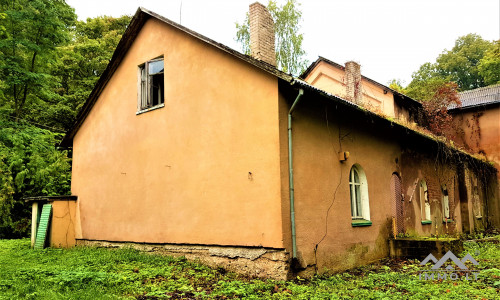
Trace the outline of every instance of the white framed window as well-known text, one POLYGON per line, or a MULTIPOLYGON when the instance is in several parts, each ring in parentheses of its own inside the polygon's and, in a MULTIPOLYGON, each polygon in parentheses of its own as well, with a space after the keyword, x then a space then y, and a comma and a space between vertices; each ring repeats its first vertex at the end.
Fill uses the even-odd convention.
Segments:
POLYGON ((425 180, 423 178, 420 182, 419 188, 419 192, 421 209, 421 215, 422 221, 430 221, 431 219, 430 204, 428 193, 428 188, 425 180))
POLYGON ((448 192, 446 184, 442 186, 442 191, 443 199, 442 203, 443 207, 443 218, 447 220, 451 219, 450 218, 450 212, 449 199, 448 192))
POLYGON ((370 220, 370 214, 368 194, 368 187, 365 173, 362 167, 358 164, 354 164, 350 170, 349 181, 350 192, 351 206, 351 215, 353 220, 370 220))
POLYGON ((160 57, 146 62, 139 66, 138 75, 139 79, 138 88, 138 111, 146 111, 152 108, 163 106, 164 100, 164 62, 163 57, 160 57))

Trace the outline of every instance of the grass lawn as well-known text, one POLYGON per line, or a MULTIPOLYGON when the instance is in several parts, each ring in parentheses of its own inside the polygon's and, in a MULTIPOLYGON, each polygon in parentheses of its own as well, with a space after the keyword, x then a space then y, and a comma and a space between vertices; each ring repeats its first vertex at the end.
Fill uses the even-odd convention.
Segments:
MULTIPOLYGON (((332 276, 318 276, 308 280, 298 278, 291 281, 280 281, 251 279, 225 272, 221 269, 213 269, 185 260, 143 253, 130 249, 105 249, 81 247, 66 250, 58 249, 32 250, 28 239, 21 240, 0 240, 0 299, 160 299, 164 298, 179 299, 228 299, 235 298, 260 299, 414 299, 500 299, 500 244, 489 242, 466 242, 466 251, 461 256, 469 253, 480 262, 474 269, 480 270, 477 280, 419 280, 419 270, 430 269, 431 263, 424 267, 419 266, 417 261, 388 260, 332 276)), ((500 235, 495 238, 500 241, 500 235)))

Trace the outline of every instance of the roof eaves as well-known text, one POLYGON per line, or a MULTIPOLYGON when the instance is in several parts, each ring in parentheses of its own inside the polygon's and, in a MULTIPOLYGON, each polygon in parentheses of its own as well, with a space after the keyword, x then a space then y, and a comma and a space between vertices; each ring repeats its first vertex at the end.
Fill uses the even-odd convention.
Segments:
POLYGON ((215 47, 225 52, 237 57, 254 65, 259 68, 287 81, 291 81, 292 77, 291 75, 286 73, 279 70, 274 66, 265 62, 256 59, 248 55, 243 54, 238 51, 231 48, 223 44, 217 42, 203 35, 162 16, 156 13, 146 9, 142 7, 138 8, 143 12, 162 21, 167 24, 184 32, 215 47))
POLYGON ((393 120, 390 120, 382 116, 364 108, 357 104, 347 100, 339 97, 317 88, 298 78, 294 78, 291 82, 291 86, 297 85, 310 91, 334 101, 340 104, 346 105, 359 111, 363 111, 363 112, 380 121, 385 122, 392 127, 420 137, 425 139, 429 141, 435 142, 454 151, 460 155, 464 155, 471 159, 479 161, 486 164, 487 162, 480 159, 476 157, 464 150, 453 146, 451 146, 444 141, 439 137, 429 132, 422 132, 409 127, 402 124, 393 120))
POLYGON ((480 103, 469 105, 463 105, 458 107, 456 106, 449 107, 448 110, 450 112, 455 112, 469 110, 469 109, 484 108, 488 106, 499 104, 500 104, 500 100, 495 100, 495 101, 480 103))

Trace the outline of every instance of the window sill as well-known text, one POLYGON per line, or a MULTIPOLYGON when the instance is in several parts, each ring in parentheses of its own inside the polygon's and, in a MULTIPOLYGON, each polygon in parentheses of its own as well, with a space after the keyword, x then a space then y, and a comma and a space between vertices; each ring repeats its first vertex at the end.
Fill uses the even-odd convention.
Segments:
POLYGON ((142 114, 147 112, 161 108, 163 108, 165 106, 163 102, 162 104, 157 105, 149 108, 140 110, 136 112, 136 115, 142 114))
POLYGON ((368 220, 352 220, 352 227, 358 227, 371 226, 372 224, 372 222, 368 220))
POLYGON ((423 225, 432 224, 432 221, 430 220, 422 220, 421 223, 423 225))

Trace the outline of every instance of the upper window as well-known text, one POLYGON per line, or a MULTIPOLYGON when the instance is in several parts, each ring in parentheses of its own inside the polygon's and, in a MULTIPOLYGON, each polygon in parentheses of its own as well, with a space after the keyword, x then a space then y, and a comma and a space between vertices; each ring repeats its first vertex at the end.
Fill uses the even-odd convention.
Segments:
POLYGON ((153 107, 158 106, 164 103, 164 63, 163 58, 158 58, 149 61, 139 66, 140 79, 139 102, 139 110, 146 110, 153 107))
POLYGON ((351 215, 353 220, 370 220, 370 215, 368 195, 368 190, 366 178, 364 171, 359 164, 355 164, 351 169, 349 179, 350 192, 351 204, 351 215))
POLYGON ((430 204, 429 200, 428 191, 427 185, 425 180, 421 180, 419 188, 420 199, 421 211, 421 215, 422 221, 427 221, 431 220, 430 208, 430 204))

